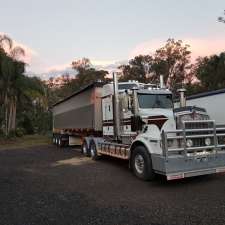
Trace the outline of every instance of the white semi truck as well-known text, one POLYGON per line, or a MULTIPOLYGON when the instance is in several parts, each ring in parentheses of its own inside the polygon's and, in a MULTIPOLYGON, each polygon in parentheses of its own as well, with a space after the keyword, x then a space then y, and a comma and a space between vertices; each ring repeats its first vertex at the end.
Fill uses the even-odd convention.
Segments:
POLYGON ((146 180, 153 180, 156 174, 164 175, 169 180, 208 174, 225 172, 225 127, 217 127, 214 121, 208 115, 205 109, 194 106, 184 106, 184 94, 181 90, 181 107, 174 109, 172 93, 164 87, 162 79, 159 86, 148 84, 144 84, 133 81, 118 83, 115 75, 112 83, 105 84, 101 83, 95 83, 86 87, 54 105, 53 110, 53 142, 59 146, 65 146, 74 144, 78 136, 81 140, 82 152, 94 160, 98 159, 103 155, 129 160, 129 165, 134 174, 141 179, 146 180))

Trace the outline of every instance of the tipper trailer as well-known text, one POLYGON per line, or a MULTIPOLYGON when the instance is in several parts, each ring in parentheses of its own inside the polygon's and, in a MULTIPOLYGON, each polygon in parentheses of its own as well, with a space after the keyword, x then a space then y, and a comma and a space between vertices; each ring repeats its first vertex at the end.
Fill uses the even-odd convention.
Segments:
POLYGON ((173 103, 173 99, 171 91, 164 87, 162 78, 159 86, 150 84, 145 84, 134 81, 119 83, 115 74, 113 82, 106 84, 100 82, 94 83, 86 87, 54 105, 53 110, 53 142, 59 146, 63 146, 72 145, 75 137, 80 137, 82 144, 82 153, 96 160, 103 155, 129 160, 129 165, 134 174, 138 177, 144 180, 152 180, 156 174, 166 175, 168 181, 169 180, 208 174, 225 172, 225 127, 217 127, 214 121, 210 119, 205 109, 194 106, 185 106, 184 91, 181 88, 181 107, 174 109, 173 103))

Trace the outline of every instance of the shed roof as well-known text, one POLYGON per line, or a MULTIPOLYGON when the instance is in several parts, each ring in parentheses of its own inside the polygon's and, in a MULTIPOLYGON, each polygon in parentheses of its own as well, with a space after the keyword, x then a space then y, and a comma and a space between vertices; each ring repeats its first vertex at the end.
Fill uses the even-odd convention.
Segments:
POLYGON ((188 96, 187 95, 187 100, 189 100, 199 98, 210 96, 216 95, 220 94, 225 93, 225 88, 222 89, 211 91, 201 93, 188 96))

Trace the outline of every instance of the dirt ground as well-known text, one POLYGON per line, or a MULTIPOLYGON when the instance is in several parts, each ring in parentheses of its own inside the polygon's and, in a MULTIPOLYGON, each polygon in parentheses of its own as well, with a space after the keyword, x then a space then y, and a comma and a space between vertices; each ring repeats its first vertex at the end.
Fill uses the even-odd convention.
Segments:
POLYGON ((128 168, 127 162, 113 159, 105 157, 100 160, 95 162, 81 155, 78 150, 70 149, 60 149, 54 146, 48 145, 36 147, 8 149, 2 149, 0 152, 0 225, 72 225, 76 224, 80 225, 97 224, 111 225, 135 224, 140 225, 144 224, 155 225, 187 225, 191 224, 202 225, 225 225, 225 175, 211 175, 169 182, 161 177, 152 182, 143 182, 132 175, 128 168))

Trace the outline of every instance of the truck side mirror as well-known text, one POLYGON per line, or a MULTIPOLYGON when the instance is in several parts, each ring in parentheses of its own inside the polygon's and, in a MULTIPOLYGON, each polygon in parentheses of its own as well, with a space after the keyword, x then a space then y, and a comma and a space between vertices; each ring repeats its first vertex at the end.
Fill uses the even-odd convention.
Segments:
POLYGON ((135 116, 131 116, 131 131, 135 132, 137 131, 141 131, 143 127, 143 123, 140 116, 136 115, 137 116, 133 115, 135 116))

